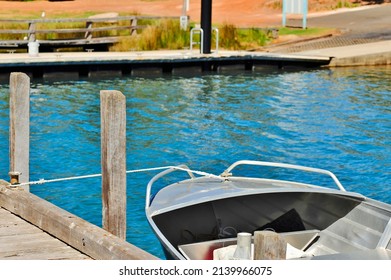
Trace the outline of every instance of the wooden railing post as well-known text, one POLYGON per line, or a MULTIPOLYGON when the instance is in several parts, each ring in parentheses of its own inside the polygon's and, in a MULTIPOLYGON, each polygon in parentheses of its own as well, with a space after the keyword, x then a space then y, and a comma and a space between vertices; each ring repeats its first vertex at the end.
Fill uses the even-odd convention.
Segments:
POLYGON ((137 35, 137 17, 135 17, 131 19, 130 22, 130 35, 137 35))
POLYGON ((31 42, 35 42, 36 40, 36 26, 35 22, 29 22, 29 28, 28 41, 31 42))
MULTIPOLYGON (((29 144, 30 130, 29 126, 30 110, 30 79, 25 73, 11 73, 10 78, 10 122, 9 131, 10 135, 9 139, 10 173, 12 184, 29 182, 29 144)), ((27 191, 29 191, 29 186, 22 187, 27 191)))
POLYGON ((125 97, 120 91, 100 91, 101 111, 101 146, 102 184, 103 228, 113 234, 125 240, 126 238, 126 146, 126 102, 125 97))
POLYGON ((87 32, 86 30, 84 38, 88 40, 91 40, 92 38, 92 32, 89 30, 92 30, 92 26, 93 22, 92 21, 88 21, 86 22, 86 26, 87 32))

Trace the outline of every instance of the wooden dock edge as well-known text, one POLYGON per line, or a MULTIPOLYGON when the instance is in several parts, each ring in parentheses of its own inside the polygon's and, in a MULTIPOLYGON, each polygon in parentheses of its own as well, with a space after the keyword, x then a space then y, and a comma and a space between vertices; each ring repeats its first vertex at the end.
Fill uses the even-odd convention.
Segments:
POLYGON ((60 208, 49 202, 42 199, 35 195, 25 191, 19 187, 9 187, 9 183, 0 179, 0 206, 17 215, 55 237, 94 259, 99 260, 158 260, 158 258, 145 251, 82 219, 60 208))

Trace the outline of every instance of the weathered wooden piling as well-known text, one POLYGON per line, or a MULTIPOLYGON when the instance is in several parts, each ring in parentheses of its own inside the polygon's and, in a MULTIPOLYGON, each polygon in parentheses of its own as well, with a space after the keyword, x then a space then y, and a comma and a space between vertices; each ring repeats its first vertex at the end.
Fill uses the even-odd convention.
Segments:
MULTIPOLYGON (((44 231, 50 234, 53 238, 60 240, 84 254, 94 259, 132 259, 136 260, 159 259, 126 241, 126 103, 124 95, 117 91, 101 91, 102 142, 102 180, 103 220, 104 230, 28 192, 17 183, 29 182, 29 105, 30 79, 25 73, 12 73, 10 77, 10 178, 11 184, 0 179, 0 207, 5 209, 44 231)), ((77 254, 78 258, 89 258, 77 254)))
POLYGON ((103 228, 115 235, 125 240, 126 238, 126 144, 126 102, 125 97, 120 91, 113 91, 105 90, 100 92, 101 104, 101 154, 102 178, 103 228))
POLYGON ((272 231, 255 231, 254 234, 254 260, 279 260, 286 259, 286 253, 287 243, 283 237, 277 233, 272 231))
MULTIPOLYGON (((29 182, 29 154, 30 120, 30 79, 26 74, 14 72, 10 76, 10 124, 9 129, 10 134, 9 141, 10 171, 11 180, 13 184, 29 182)), ((22 187, 29 192, 29 185, 22 187)))

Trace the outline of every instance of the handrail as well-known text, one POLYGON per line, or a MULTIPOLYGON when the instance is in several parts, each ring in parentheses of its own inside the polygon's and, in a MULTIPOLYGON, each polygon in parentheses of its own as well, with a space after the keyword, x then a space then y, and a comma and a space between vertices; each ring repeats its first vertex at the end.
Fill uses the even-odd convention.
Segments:
POLYGON ((217 54, 219 50, 219 32, 218 28, 213 27, 212 30, 213 31, 215 31, 215 53, 217 54))
POLYGON ((318 173, 330 176, 341 191, 346 191, 336 176, 331 172, 327 170, 297 165, 282 163, 269 162, 259 161, 246 160, 242 160, 236 162, 226 169, 220 176, 223 177, 227 177, 232 176, 232 175, 231 171, 236 167, 240 165, 252 165, 261 166, 276 167, 283 168, 300 170, 302 171, 318 173))
POLYGON ((204 32, 202 28, 192 28, 190 32, 190 50, 191 52, 194 44, 200 44, 200 53, 203 54, 203 46, 204 32), (193 38, 194 32, 199 32, 200 36, 200 43, 197 43, 193 42, 193 38))
POLYGON ((170 168, 159 173, 152 178, 149 182, 146 189, 146 198, 145 209, 148 209, 150 205, 150 202, 152 186, 157 180, 166 175, 175 171, 179 171, 178 170, 187 172, 191 178, 195 178, 194 174, 191 171, 188 166, 184 165, 177 165, 179 166, 174 166, 170 168))
POLYGON ((176 19, 179 17, 172 17, 152 16, 119 16, 115 17, 111 17, 93 18, 94 17, 86 18, 64 18, 52 19, 48 18, 32 19, 0 19, 0 22, 21 23, 47 23, 78 22, 100 22, 119 21, 130 20, 137 19, 135 20, 156 19, 176 19))

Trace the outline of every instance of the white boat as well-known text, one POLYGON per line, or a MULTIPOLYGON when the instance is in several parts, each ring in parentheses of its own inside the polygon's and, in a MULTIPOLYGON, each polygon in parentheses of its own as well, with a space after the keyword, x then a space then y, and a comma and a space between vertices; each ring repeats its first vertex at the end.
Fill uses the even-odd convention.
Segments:
POLYGON ((200 176, 195 176, 193 171, 184 166, 173 167, 158 174, 152 178, 147 187, 146 198, 146 215, 149 223, 160 242, 168 259, 213 259, 213 252, 217 249, 235 244, 238 232, 254 233, 255 231, 272 230, 281 235, 296 252, 288 258, 296 259, 391 259, 391 205, 366 197, 358 193, 348 192, 333 173, 327 170, 281 163, 254 161, 238 161, 218 176, 207 174, 200 176), (312 172, 329 176, 334 186, 326 187, 306 183, 277 179, 245 177, 235 177, 232 172, 234 168, 249 168, 249 166, 262 166, 292 170, 296 172, 312 172), (187 171, 191 178, 166 186, 152 195, 153 184, 158 180, 176 170, 187 171))

